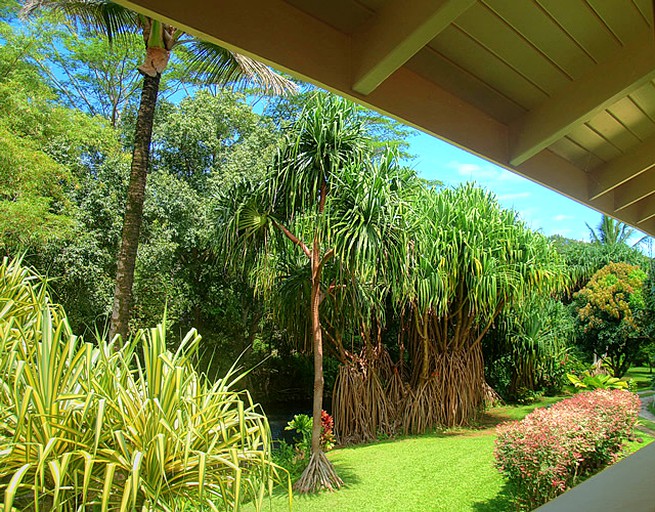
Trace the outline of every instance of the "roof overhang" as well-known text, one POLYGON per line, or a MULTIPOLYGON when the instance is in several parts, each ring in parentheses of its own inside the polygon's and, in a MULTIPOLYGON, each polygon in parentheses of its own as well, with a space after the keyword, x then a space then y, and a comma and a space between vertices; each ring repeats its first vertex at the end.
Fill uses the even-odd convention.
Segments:
POLYGON ((354 100, 458 146, 655 236, 655 38, 653 34, 653 6, 651 0, 354 0, 241 0, 237 1, 169 0, 116 0, 122 4, 176 26, 354 100))

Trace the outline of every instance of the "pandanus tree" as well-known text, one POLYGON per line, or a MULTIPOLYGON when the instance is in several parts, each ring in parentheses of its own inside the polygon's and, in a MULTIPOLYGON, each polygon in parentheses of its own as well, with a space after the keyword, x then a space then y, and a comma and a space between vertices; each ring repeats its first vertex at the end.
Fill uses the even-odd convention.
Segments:
POLYGON ((412 365, 410 382, 411 394, 405 402, 402 415, 404 431, 423 432, 438 425, 460 425, 470 420, 483 407, 485 387, 483 359, 481 345, 483 337, 506 305, 521 299, 530 290, 552 288, 560 283, 562 272, 560 259, 543 236, 529 230, 512 211, 502 209, 490 194, 471 185, 435 192, 428 189, 416 203, 415 244, 410 252, 409 283, 402 299, 407 319, 406 337, 412 365))
POLYGON ((371 188, 362 186, 363 175, 377 176, 381 188, 399 186, 392 176, 397 164, 393 155, 376 153, 351 103, 318 93, 308 103, 283 140, 267 178, 260 185, 243 185, 225 193, 222 203, 226 237, 224 241, 232 262, 243 267, 254 280, 259 291, 276 305, 274 309, 291 331, 311 341, 314 363, 313 424, 310 463, 295 486, 300 492, 339 487, 342 483, 320 447, 322 398, 324 390, 323 367, 324 335, 328 332, 332 348, 342 354, 344 345, 337 343, 342 316, 337 312, 355 288, 353 276, 367 276, 371 281, 379 268, 369 263, 377 258, 390 232, 372 221, 380 211, 384 197, 369 193, 371 188))
POLYGON ((127 33, 140 33, 144 41, 144 61, 137 69, 143 76, 140 102, 135 125, 134 144, 121 241, 117 262, 116 281, 110 328, 110 336, 117 334, 125 337, 128 331, 135 266, 142 217, 155 111, 162 73, 166 70, 171 54, 176 48, 184 46, 189 55, 188 72, 194 75, 201 83, 238 86, 247 83, 253 83, 277 95, 295 89, 294 85, 262 64, 244 56, 232 52, 212 43, 195 38, 171 25, 135 12, 108 0, 26 0, 22 9, 22 15, 27 16, 41 9, 61 12, 70 19, 88 29, 105 35, 111 40, 127 33))

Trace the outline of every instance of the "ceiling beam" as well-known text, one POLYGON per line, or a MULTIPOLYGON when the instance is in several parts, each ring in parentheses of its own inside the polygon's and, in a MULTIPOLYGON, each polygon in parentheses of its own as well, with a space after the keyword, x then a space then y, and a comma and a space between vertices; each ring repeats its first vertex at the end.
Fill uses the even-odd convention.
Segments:
POLYGON ((590 173, 590 182, 589 199, 593 200, 625 184, 654 166, 655 164, 655 136, 647 139, 638 145, 631 151, 602 165, 590 173))
MULTIPOLYGON (((649 203, 638 203, 614 213, 614 190, 593 200, 588 199, 589 175, 558 155, 547 149, 539 153, 529 161, 514 170, 524 176, 600 212, 608 213, 620 220, 636 228, 648 231, 653 228, 648 222, 652 217, 649 203)), ((655 210, 655 203, 651 209, 655 210)))
POLYGON ((393 73, 433 39, 465 11, 474 4, 476 0, 414 0, 410 2, 403 0, 391 0, 386 2, 368 25, 360 32, 353 34, 353 51, 354 77, 352 89, 360 94, 368 95, 393 73))
POLYGON ((529 112, 511 127, 510 138, 512 144, 510 161, 511 165, 520 165, 567 134, 575 127, 587 121, 620 99, 655 77, 655 38, 650 30, 614 52, 609 58, 598 64, 580 78, 571 82, 559 92, 529 112))
MULTIPOLYGON (((256 59, 301 79, 346 97, 406 123, 540 183, 599 211, 614 213, 614 194, 612 190, 594 199, 589 198, 591 185, 589 174, 551 151, 542 151, 519 167, 510 165, 509 128, 469 102, 431 80, 403 66, 393 73, 367 96, 352 90, 353 66, 352 38, 283 0, 235 0, 216 2, 200 0, 115 0, 119 3, 142 13, 173 24, 189 33, 256 59)), ((616 213, 616 217, 635 227, 638 215, 628 207, 616 213)), ((655 219, 648 219, 638 227, 655 234, 655 219)), ((585 93, 595 94, 593 88, 585 93)))
POLYGON ((285 71, 296 77, 346 97, 357 102, 495 162, 507 162, 508 151, 507 127, 479 109, 436 84, 404 67, 400 68, 369 95, 365 96, 352 90, 351 56, 351 37, 326 24, 283 0, 248 0, 213 2, 202 0, 187 0, 183 2, 172 0, 115 0, 119 3, 144 14, 169 22, 187 32, 285 71))
POLYGON ((643 224, 655 217, 655 196, 649 196, 634 204, 620 211, 621 217, 627 216, 631 219, 635 219, 628 223, 640 229, 644 229, 643 224))
POLYGON ((619 211, 630 206, 655 193, 655 171, 652 169, 641 174, 618 187, 614 191, 615 211, 619 211))

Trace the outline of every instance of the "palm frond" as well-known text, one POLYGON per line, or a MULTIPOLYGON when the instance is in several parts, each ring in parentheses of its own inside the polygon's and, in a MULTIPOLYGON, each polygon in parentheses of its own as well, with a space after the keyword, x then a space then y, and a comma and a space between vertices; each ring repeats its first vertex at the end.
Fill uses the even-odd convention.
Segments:
POLYGON ((140 28, 139 18, 136 13, 116 3, 106 0, 25 0, 20 12, 21 17, 25 18, 41 10, 50 10, 54 12, 60 12, 77 24, 84 27, 89 28, 107 36, 110 41, 116 37, 132 33, 140 28))
POLYGON ((230 86, 238 89, 251 85, 255 85, 261 88, 267 93, 273 95, 281 95, 294 92, 298 89, 294 83, 271 69, 266 65, 248 57, 223 48, 213 43, 195 38, 179 41, 184 44, 189 53, 188 71, 194 74, 204 83, 230 86))

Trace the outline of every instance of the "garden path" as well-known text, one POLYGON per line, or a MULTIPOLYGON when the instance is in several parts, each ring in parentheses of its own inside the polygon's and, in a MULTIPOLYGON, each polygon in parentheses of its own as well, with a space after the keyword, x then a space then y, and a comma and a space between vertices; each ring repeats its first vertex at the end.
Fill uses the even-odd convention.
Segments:
POLYGON ((655 422, 655 415, 650 412, 647 408, 648 404, 655 400, 655 395, 650 394, 647 396, 640 396, 644 393, 649 393, 648 391, 639 393, 641 401, 641 410, 639 416, 650 421, 655 422))

